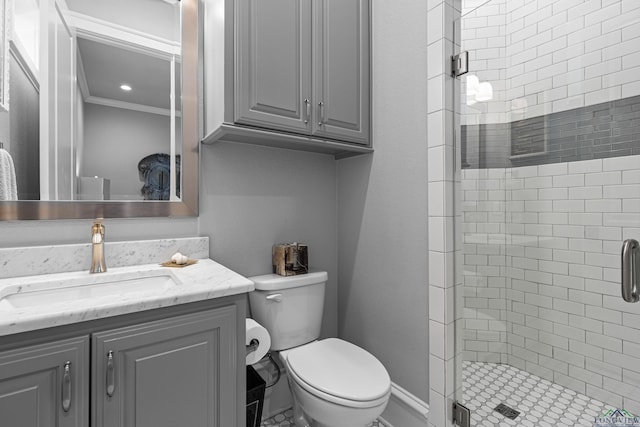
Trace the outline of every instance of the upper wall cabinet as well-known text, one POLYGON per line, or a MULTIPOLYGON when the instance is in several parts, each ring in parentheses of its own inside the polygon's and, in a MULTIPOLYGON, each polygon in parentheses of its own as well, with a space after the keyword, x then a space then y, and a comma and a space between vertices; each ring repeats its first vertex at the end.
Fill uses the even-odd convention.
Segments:
POLYGON ((205 124, 207 136, 202 142, 235 141, 330 153, 339 157, 370 152, 370 0, 274 0, 267 2, 256 0, 210 0, 205 3, 205 124))

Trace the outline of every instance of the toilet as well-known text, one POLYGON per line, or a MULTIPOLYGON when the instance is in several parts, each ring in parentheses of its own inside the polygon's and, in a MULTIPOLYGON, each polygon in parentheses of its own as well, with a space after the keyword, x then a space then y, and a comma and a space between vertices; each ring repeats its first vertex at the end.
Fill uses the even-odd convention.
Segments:
POLYGON ((327 272, 316 271, 301 275, 285 277, 273 274, 251 277, 256 289, 249 294, 252 317, 267 329, 271 337, 271 350, 279 351, 280 358, 287 371, 294 404, 294 419, 297 427, 366 427, 384 411, 390 397, 391 381, 385 367, 371 354, 358 346, 337 338, 319 339, 324 302, 325 285, 328 278, 327 272))

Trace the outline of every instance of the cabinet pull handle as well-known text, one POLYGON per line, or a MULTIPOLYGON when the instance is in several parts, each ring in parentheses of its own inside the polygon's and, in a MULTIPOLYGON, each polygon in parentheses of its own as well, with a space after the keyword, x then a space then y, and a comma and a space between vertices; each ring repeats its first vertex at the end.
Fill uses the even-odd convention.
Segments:
POLYGON ((305 116, 304 123, 307 124, 311 115, 311 103, 309 99, 304 99, 305 109, 305 116))
POLYGON ((64 371, 62 381, 62 407, 65 412, 69 412, 71 405, 71 377, 70 368, 71 362, 67 361, 64 365, 64 371))
POLYGON ((115 364, 114 360, 113 351, 109 351, 107 355, 106 380, 106 392, 108 397, 113 397, 115 390, 115 364))
POLYGON ((637 240, 629 239, 624 241, 622 249, 621 282, 622 297, 627 302, 633 303, 640 301, 640 292, 638 288, 638 282, 640 271, 640 258, 638 253, 640 246, 637 240))
POLYGON ((322 101, 320 101, 318 105, 319 105, 319 120, 318 124, 319 126, 323 126, 325 121, 324 114, 324 102, 322 101))

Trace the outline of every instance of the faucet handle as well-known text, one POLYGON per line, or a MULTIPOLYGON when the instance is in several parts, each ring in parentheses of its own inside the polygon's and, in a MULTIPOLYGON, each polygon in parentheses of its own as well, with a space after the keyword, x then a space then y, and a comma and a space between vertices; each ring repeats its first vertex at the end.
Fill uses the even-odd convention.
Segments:
POLYGON ((91 229, 92 243, 101 243, 104 237, 105 233, 105 227, 103 223, 102 224, 103 218, 97 218, 94 222, 91 229))

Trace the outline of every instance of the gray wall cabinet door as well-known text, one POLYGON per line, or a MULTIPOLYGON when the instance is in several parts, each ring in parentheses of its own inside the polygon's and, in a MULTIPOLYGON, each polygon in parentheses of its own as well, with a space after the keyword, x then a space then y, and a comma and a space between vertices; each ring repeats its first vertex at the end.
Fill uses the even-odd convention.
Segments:
POLYGON ((63 340, 41 345, 28 347, 0 353, 0 424, 4 427, 82 427, 88 425, 88 389, 89 385, 88 350, 89 336, 75 339, 63 340))
POLYGON ((236 377, 237 373, 236 318, 236 306, 228 306, 197 313, 97 333, 92 336, 93 379, 92 404, 93 426, 98 427, 221 427, 236 426, 236 377))
POLYGON ((237 3, 238 11, 237 45, 238 49, 236 73, 235 123, 300 133, 310 133, 311 128, 310 121, 312 107, 311 92, 311 0, 246 0, 237 3))
POLYGON ((347 141, 368 144, 370 124, 370 35, 369 0, 319 0, 314 3, 313 39, 314 43, 314 98, 317 115, 314 121, 314 135, 347 141))

